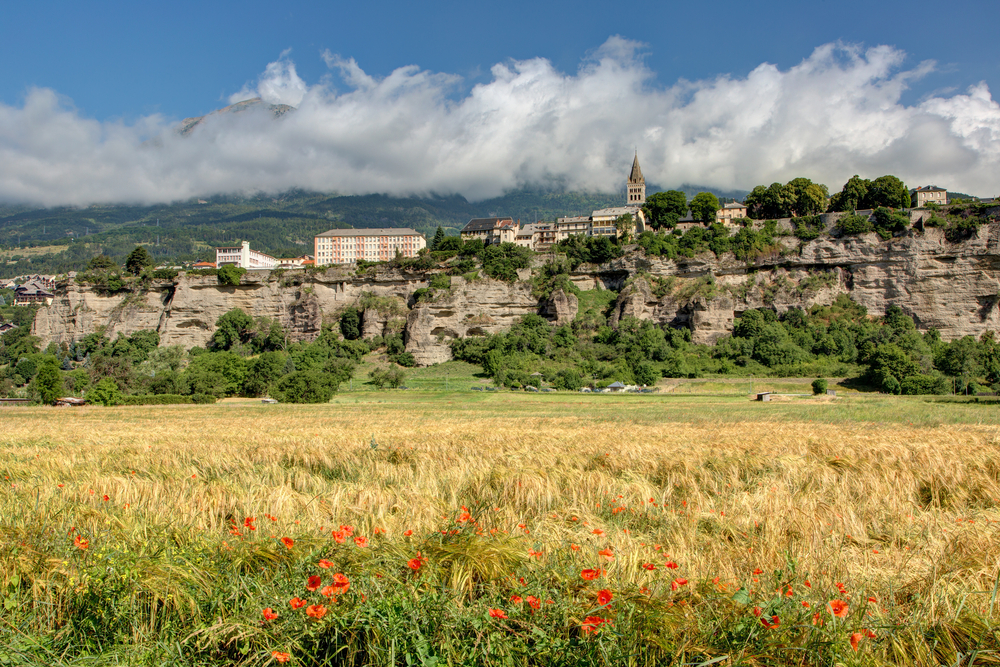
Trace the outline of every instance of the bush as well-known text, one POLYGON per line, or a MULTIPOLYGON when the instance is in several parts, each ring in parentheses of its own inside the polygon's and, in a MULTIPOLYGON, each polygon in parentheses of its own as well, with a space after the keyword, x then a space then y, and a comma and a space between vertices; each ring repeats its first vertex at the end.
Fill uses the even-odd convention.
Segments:
POLYGON ((394 357, 392 360, 401 366, 408 367, 412 367, 416 366, 416 362, 414 356, 409 352, 402 352, 394 357))
POLYGON ((86 398, 88 403, 110 406, 120 405, 123 401, 123 397, 117 384, 112 378, 103 378, 97 384, 88 394, 86 398))
POLYGON ((339 323, 341 332, 346 340, 357 340, 361 335, 361 326, 360 315, 357 308, 350 306, 342 312, 339 323))
POLYGON ((318 371, 297 371, 283 377, 276 385, 273 393, 278 400, 290 403, 327 403, 339 387, 339 383, 325 374, 318 371))
POLYGON ((386 368, 377 368, 372 370, 369 374, 373 384, 380 390, 387 386, 391 388, 398 388, 402 383, 405 378, 405 373, 401 368, 395 367, 390 367, 386 368))
POLYGON ((812 390, 814 395, 822 395, 826 394, 828 387, 828 383, 826 379, 822 378, 816 378, 812 383, 812 390))
POLYGON ((191 396, 192 402, 196 404, 213 404, 217 401, 216 397, 210 394, 206 394, 196 393, 191 396))
POLYGON ((867 217, 855 214, 851 214, 841 217, 836 226, 840 232, 845 235, 857 235, 867 233, 873 231, 874 227, 872 223, 867 217))
POLYGON ((235 286, 240 284, 241 277, 246 273, 246 269, 232 265, 227 264, 219 268, 217 272, 218 283, 221 285, 235 286))
POLYGON ((178 270, 172 269, 155 269, 151 274, 153 279, 166 280, 172 280, 176 278, 179 274, 178 270))

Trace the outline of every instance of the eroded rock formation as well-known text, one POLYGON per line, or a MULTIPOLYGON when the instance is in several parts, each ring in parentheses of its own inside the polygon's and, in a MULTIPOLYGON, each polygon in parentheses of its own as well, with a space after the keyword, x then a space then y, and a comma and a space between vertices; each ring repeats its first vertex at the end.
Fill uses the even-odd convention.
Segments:
MULTIPOLYGON (((977 236, 961 243, 948 243, 940 229, 915 230, 886 242, 874 234, 837 239, 826 236, 804 244, 791 236, 779 237, 785 249, 748 264, 728 254, 718 259, 711 253, 673 260, 644 256, 640 249, 601 267, 580 267, 569 278, 581 291, 596 288, 621 290, 610 317, 613 327, 625 316, 654 321, 662 325, 691 328, 694 341, 709 343, 730 332, 736 318, 749 308, 767 307, 782 312, 789 308, 831 303, 843 292, 879 316, 891 302, 900 306, 923 330, 935 326, 946 340, 1000 329, 1000 223, 982 227, 977 236)), ((363 336, 372 337, 396 332, 405 326, 406 348, 422 366, 451 359, 449 342, 457 337, 503 332, 524 314, 538 313, 559 324, 573 321, 580 305, 576 295, 560 289, 544 300, 533 294, 527 270, 520 273, 520 282, 510 284, 485 278, 472 281, 453 276, 450 289, 436 289, 417 301, 413 292, 428 285, 428 275, 387 269, 357 275, 341 267, 323 273, 247 274, 237 287, 219 286, 215 277, 189 276, 152 283, 147 291, 135 294, 102 295, 89 286, 68 282, 58 287, 54 304, 38 310, 33 331, 45 343, 73 342, 103 326, 110 335, 145 329, 157 329, 163 345, 205 346, 220 315, 237 306, 255 317, 270 317, 282 323, 292 341, 312 339, 349 304, 361 307, 365 297, 390 297, 398 306, 391 313, 377 307, 362 308, 363 336)))

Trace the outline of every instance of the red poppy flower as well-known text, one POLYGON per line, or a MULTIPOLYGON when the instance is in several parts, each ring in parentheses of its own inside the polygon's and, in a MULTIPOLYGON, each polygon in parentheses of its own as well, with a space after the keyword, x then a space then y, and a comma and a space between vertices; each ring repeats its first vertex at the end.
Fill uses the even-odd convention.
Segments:
POLYGON ((754 575, 759 575, 763 573, 763 570, 759 568, 755 568, 753 572, 754 575))
POLYGON ((540 600, 534 596, 529 595, 525 599, 529 606, 533 609, 540 609, 540 600))
POLYGON ((350 581, 343 573, 336 573, 333 577, 333 583, 336 590, 337 594, 344 594, 350 588, 350 581))
POLYGON ((332 567, 333 563, 326 559, 320 559, 317 564, 320 568, 328 569, 332 567))
POLYGON ((505 611, 498 609, 489 609, 489 616, 493 618, 502 619, 507 619, 508 617, 505 611))
POLYGON ((823 626, 823 621, 821 617, 819 611, 813 614, 812 620, 812 624, 818 626, 823 626))
POLYGON ((512 595, 509 601, 514 604, 519 604, 523 602, 523 598, 522 597, 517 595, 512 595))
POLYGON ((306 605, 308 601, 303 600, 296 596, 292 598, 289 602, 290 606, 294 609, 298 609, 306 605))
POLYGON ((331 533, 334 539, 338 544, 343 544, 345 540, 345 535, 343 531, 335 530, 331 533))
POLYGON ((81 537, 80 535, 76 535, 74 541, 74 545, 82 550, 86 550, 89 546, 89 540, 81 537))
POLYGON ((108 501, 110 500, 109 496, 105 494, 105 495, 102 496, 103 501, 107 502, 108 501))
POLYGON ((332 585, 327 585, 320 590, 320 593, 326 597, 330 598, 336 593, 337 589, 332 585))
POLYGON ((600 551, 599 550, 598 554, 607 558, 610 560, 614 560, 614 555, 612 551, 608 548, 605 549, 600 551))
POLYGON ((275 650, 272 653, 272 657, 276 662, 281 663, 285 663, 289 662, 290 658, 290 654, 286 652, 282 652, 275 650))
POLYGON ((777 615, 773 615, 769 622, 766 617, 762 617, 760 620, 762 624, 765 628, 772 629, 776 628, 780 626, 780 620, 777 615))
POLYGON ((861 632, 853 632, 850 637, 850 643, 854 651, 857 651, 859 643, 862 637, 863 636, 861 632))
POLYGON ((599 606, 604 606, 610 603, 613 598, 613 594, 607 589, 603 589, 598 592, 597 599, 599 606))
POLYGON ((752 612, 755 616, 759 617, 763 614, 763 609, 758 606, 755 606, 752 610, 752 612))
POLYGON ((369 546, 368 539, 363 536, 354 537, 354 541, 357 546, 364 548, 369 546))
POLYGON ((266 620, 272 620, 278 617, 278 613, 274 612, 272 608, 268 607, 263 610, 263 615, 266 620))
POLYGON ((406 561, 409 568, 415 571, 418 571, 422 565, 421 559, 417 558, 413 558, 406 561))
POLYGON ((678 564, 672 561, 668 561, 664 566, 670 569, 678 569, 678 564))
POLYGON ((651 563, 645 563, 641 566, 645 569, 651 571, 656 569, 655 565, 651 563))
POLYGON ((804 584, 806 587, 811 589, 811 584, 809 580, 805 580, 804 583, 804 584))
POLYGON ((601 570, 595 569, 585 569, 581 571, 581 577, 586 580, 593 580, 597 578, 601 575, 601 570))
POLYGON ((349 525, 340 525, 339 528, 345 535, 349 537, 353 535, 354 531, 354 527, 349 525))
POLYGON ((311 605, 307 607, 306 612, 308 616, 318 619, 322 618, 327 612, 327 608, 322 605, 311 605))
POLYGON ((602 536, 605 534, 603 530, 598 528, 595 528, 592 532, 592 534, 594 534, 598 536, 602 536))
POLYGON ((294 540, 291 538, 287 537, 283 537, 282 536, 281 541, 287 549, 291 549, 294 545, 294 540))
POLYGON ((598 632, 601 627, 606 624, 610 624, 610 621, 601 617, 595 616, 587 616, 581 627, 586 635, 590 635, 589 634, 598 632))
POLYGON ((403 535, 408 537, 411 536, 412 536, 413 532, 412 530, 408 530, 404 532, 403 535))
POLYGON ((255 529, 254 523, 255 521, 255 517, 245 517, 243 526, 251 529, 255 529))
POLYGON ((580 546, 575 544, 571 544, 570 547, 573 551, 578 551, 580 550, 580 546))
POLYGON ((321 585, 322 581, 321 577, 314 575, 309 577, 307 582, 306 589, 310 591, 314 591, 318 589, 321 585))
POLYGON ((836 600, 831 600, 828 604, 829 611, 837 618, 843 618, 847 615, 849 607, 846 603, 838 599, 836 600))

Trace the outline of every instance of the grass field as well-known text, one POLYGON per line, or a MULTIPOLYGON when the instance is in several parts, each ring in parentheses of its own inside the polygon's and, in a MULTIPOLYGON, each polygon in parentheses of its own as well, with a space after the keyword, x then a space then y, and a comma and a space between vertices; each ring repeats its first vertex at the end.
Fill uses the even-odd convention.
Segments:
POLYGON ((0 408, 0 460, 6 485, 0 504, 0 664, 93 665, 118 664, 179 665, 268 664, 527 665, 979 665, 1000 663, 1000 414, 994 405, 861 395, 755 403, 742 396, 480 394, 463 392, 344 392, 322 406, 266 405, 251 401, 185 407, 0 408))

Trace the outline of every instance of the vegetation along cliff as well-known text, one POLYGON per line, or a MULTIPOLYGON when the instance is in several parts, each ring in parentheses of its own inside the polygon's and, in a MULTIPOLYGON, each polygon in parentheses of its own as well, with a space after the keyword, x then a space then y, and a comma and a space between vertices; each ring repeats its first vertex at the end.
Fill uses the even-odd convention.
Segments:
POLYGON ((450 237, 433 251, 415 259, 349 267, 246 273, 233 279, 216 273, 157 271, 130 278, 96 268, 59 284, 53 304, 37 308, 30 333, 69 370, 84 357, 77 348, 89 336, 123 340, 142 332, 156 332, 159 347, 233 352, 246 359, 267 350, 285 354, 318 340, 367 341, 365 349, 351 349, 354 357, 378 350, 395 364, 426 366, 456 358, 477 364, 499 385, 529 384, 532 372, 566 389, 611 380, 653 385, 659 377, 774 374, 856 376, 879 390, 920 392, 971 383, 980 388, 1000 382, 1000 360, 994 373, 992 333, 1000 327, 1000 225, 993 221, 997 210, 969 205, 966 218, 952 210, 951 224, 932 211, 915 211, 888 234, 871 216, 831 213, 805 218, 747 222, 734 234, 718 225, 693 227, 683 233, 646 232, 621 247, 602 239, 569 238, 544 255, 508 244, 488 247, 450 237), (221 334, 237 312, 245 319, 233 341, 221 334), (972 362, 949 349, 972 340, 972 362))

